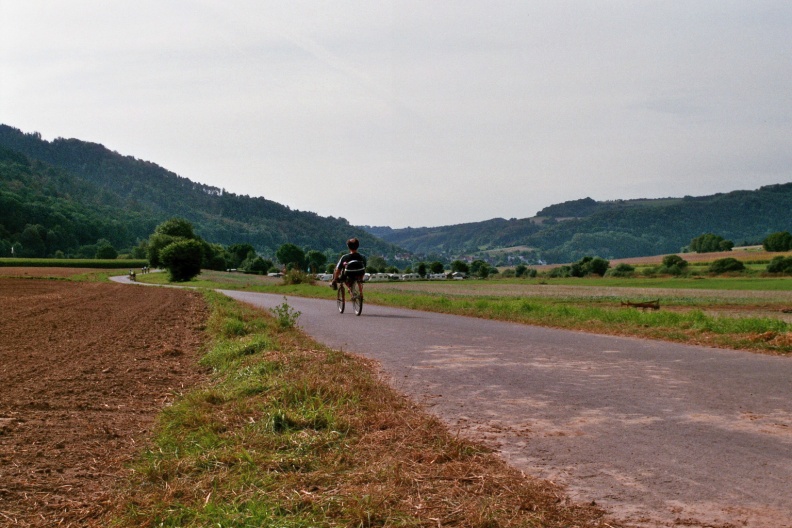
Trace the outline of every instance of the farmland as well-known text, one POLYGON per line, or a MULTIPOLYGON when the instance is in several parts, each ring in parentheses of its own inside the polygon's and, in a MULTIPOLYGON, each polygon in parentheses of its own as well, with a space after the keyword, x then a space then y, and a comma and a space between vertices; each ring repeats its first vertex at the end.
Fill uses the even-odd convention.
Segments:
POLYGON ((484 447, 458 439, 418 407, 386 386, 368 361, 322 347, 294 330, 279 329, 267 313, 241 306, 220 295, 165 288, 145 288, 87 281, 83 270, 56 271, 8 268, 0 277, 0 308, 5 313, 0 351, 0 385, 4 386, 0 415, 0 524, 11 526, 352 526, 381 525, 435 526, 439 521, 458 526, 604 526, 602 509, 568 502, 561 488, 515 471, 484 447))
POLYGON ((87 526, 107 509, 111 498, 110 492, 127 474, 124 466, 151 432, 157 412, 186 389, 203 379, 195 358, 204 338, 199 330, 207 310, 199 295, 191 292, 153 288, 142 291, 107 283, 31 279, 37 271, 47 276, 60 271, 60 277, 83 274, 85 270, 0 269, 0 308, 3 318, 0 346, 0 384, 3 388, 0 415, 0 526, 87 526), (26 278, 2 277, 4 272, 26 278))

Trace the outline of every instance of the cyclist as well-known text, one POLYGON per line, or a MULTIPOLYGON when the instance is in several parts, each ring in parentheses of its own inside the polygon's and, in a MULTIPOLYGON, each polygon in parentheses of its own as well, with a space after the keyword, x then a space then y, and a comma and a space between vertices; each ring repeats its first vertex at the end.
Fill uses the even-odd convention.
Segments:
POLYGON ((331 282, 331 288, 336 290, 338 282, 342 275, 346 276, 345 272, 348 270, 350 273, 356 270, 364 271, 367 263, 365 256, 358 252, 359 242, 358 238, 352 238, 347 241, 347 246, 350 252, 342 256, 335 267, 333 274, 333 278, 331 282))

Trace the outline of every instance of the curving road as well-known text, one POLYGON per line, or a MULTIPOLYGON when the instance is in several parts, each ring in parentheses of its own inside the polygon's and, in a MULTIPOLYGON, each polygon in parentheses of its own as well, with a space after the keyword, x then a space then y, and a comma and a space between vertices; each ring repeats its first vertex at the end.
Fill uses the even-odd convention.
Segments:
MULTIPOLYGON (((446 315, 366 305, 362 316, 339 315, 331 301, 289 297, 289 305, 302 312, 298 324, 305 332, 329 346, 378 360, 394 386, 426 406, 455 430, 495 446, 513 466, 564 485, 574 500, 596 503, 638 526, 703 526, 792 527, 792 359, 636 339, 596 335, 446 315)), ((282 303, 283 296, 224 290, 230 297, 268 309, 282 303)))

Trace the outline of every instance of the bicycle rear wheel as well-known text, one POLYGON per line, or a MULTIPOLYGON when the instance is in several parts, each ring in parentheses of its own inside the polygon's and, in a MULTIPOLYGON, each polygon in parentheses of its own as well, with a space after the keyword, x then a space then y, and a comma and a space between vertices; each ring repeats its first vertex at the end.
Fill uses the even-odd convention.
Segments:
POLYGON ((362 285, 360 281, 353 282, 351 293, 354 312, 357 316, 361 315, 363 307, 363 296, 362 285))
POLYGON ((343 282, 338 283, 337 296, 337 306, 339 313, 343 314, 345 309, 345 286, 343 282))

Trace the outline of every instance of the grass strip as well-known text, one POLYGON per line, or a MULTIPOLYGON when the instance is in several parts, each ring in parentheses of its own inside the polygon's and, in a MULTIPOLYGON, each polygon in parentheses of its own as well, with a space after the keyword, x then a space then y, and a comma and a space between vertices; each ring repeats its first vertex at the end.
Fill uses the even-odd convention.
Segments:
POLYGON ((489 297, 452 297, 441 295, 383 292, 373 292, 366 297, 369 302, 414 309, 500 320, 613 335, 625 335, 713 346, 744 349, 784 355, 792 353, 792 325, 779 319, 764 317, 732 317, 708 315, 700 309, 680 311, 663 310, 655 311, 588 303, 580 304, 557 299, 489 297))
MULTIPOLYGON (((643 311, 628 307, 622 307, 616 297, 584 297, 585 287, 579 288, 577 296, 555 297, 516 297, 512 295, 486 295, 488 287, 500 287, 501 281, 483 281, 474 285, 482 289, 478 295, 454 294, 456 284, 448 283, 444 291, 401 291, 389 288, 384 284, 379 287, 368 287, 365 294, 367 303, 514 322, 604 334, 631 336, 784 355, 792 354, 792 325, 780 319, 770 317, 730 316, 706 314, 705 310, 719 302, 711 299, 663 298, 663 309, 656 311, 643 311)), ((286 285, 271 281, 265 282, 254 276, 208 272, 187 284, 198 287, 235 289, 311 297, 334 298, 334 292, 323 283, 315 285, 306 284, 286 285)), ((162 274, 145 275, 145 281, 168 282, 162 274)), ((725 303, 738 309, 737 304, 760 302, 755 300, 739 301, 731 298, 725 303)))
POLYGON ((161 414, 152 443, 133 465, 134 475, 111 524, 118 527, 224 527, 395 526, 529 527, 606 526, 602 512, 595 507, 570 504, 554 485, 522 475, 482 446, 455 437, 436 420, 381 382, 372 363, 316 344, 295 328, 284 328, 267 313, 210 292, 205 293, 212 312, 207 328, 212 343, 200 362, 211 371, 211 381, 179 399, 161 414))

